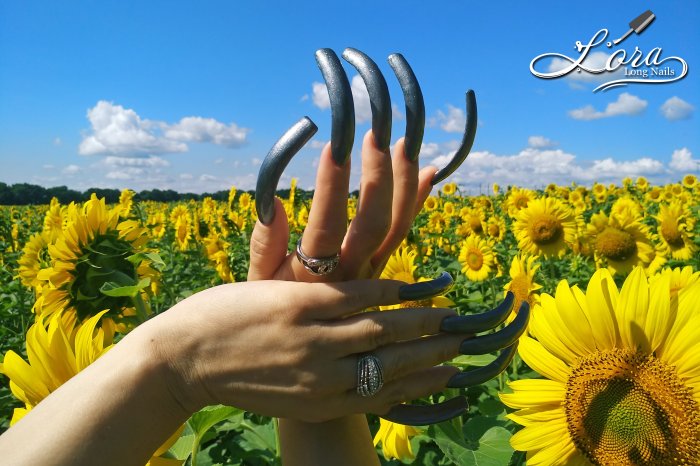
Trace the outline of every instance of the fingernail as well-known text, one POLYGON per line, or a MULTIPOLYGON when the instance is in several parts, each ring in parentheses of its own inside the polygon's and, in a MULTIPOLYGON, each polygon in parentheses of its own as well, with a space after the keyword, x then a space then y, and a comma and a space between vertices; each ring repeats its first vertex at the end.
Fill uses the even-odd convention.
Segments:
POLYGON ((446 421, 466 413, 469 405, 466 398, 462 396, 458 396, 444 402, 432 405, 416 405, 400 404, 392 407, 387 414, 380 416, 384 419, 404 425, 420 426, 425 425, 434 424, 446 421))
POLYGON ((402 301, 416 301, 426 299, 446 293, 452 286, 454 281, 451 275, 447 272, 443 272, 440 276, 435 279, 429 281, 403 285, 399 289, 399 299, 402 301))
POLYGON ((468 355, 483 354, 502 349, 515 343, 525 331, 529 318, 529 307, 527 302, 523 302, 520 307, 518 314, 510 324, 502 329, 496 332, 473 338, 464 340, 460 346, 460 353, 468 355))
POLYGON ((495 377, 500 373, 504 371, 513 358, 517 350, 518 342, 503 350, 495 360, 485 366, 457 373, 451 377, 447 384, 447 388, 465 388, 470 386, 479 385, 495 377))
POLYGON ((503 301, 495 308, 489 311, 478 314, 454 316, 449 316, 443 319, 441 323, 441 331, 451 333, 469 333, 473 334, 483 332, 499 325, 504 322, 512 310, 514 302, 514 294, 509 291, 503 301))

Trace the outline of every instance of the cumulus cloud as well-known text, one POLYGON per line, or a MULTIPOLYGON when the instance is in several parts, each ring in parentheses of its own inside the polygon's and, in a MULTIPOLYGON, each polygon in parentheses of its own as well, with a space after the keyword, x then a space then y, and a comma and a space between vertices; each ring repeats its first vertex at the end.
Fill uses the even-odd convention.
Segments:
MULTIPOLYGON (((648 157, 641 157, 629 160, 618 160, 608 157, 590 161, 578 159, 574 154, 560 149, 528 147, 514 154, 501 155, 486 151, 472 152, 463 164, 449 179, 468 189, 477 189, 488 190, 488 183, 523 186, 533 188, 540 188, 552 183, 567 185, 572 182, 589 185, 595 182, 618 182, 626 176, 633 177, 643 176, 661 183, 676 181, 673 171, 700 171, 700 160, 694 159, 687 149, 680 149, 674 152, 668 165, 659 160, 648 157)), ((440 168, 445 166, 454 155, 454 149, 434 155, 428 162, 440 168)), ((425 143, 423 147, 435 147, 430 143, 425 143)))
POLYGON ((557 142, 551 140, 543 136, 533 135, 528 138, 528 146, 534 148, 549 148, 557 145, 557 142))
POLYGON ((464 111, 457 107, 447 104, 447 113, 440 110, 437 111, 435 117, 431 118, 430 124, 434 125, 438 124, 443 131, 448 132, 460 133, 464 132, 466 121, 466 116, 464 111))
POLYGON ((312 82, 312 92, 311 96, 313 104, 320 109, 326 109, 330 108, 330 101, 326 86, 324 83, 316 82, 312 82))
POLYGON ((105 164, 111 167, 123 167, 127 166, 136 167, 147 167, 151 168, 158 167, 165 167, 170 166, 170 162, 160 157, 155 156, 143 157, 131 157, 107 156, 104 160, 105 164))
POLYGON ((194 117, 186 117, 174 124, 158 121, 143 119, 133 110, 104 100, 99 102, 86 113, 91 126, 90 132, 83 137, 78 150, 81 155, 109 155, 129 157, 158 154, 186 152, 189 148, 187 142, 209 142, 230 147, 237 147, 244 143, 249 130, 238 126, 234 123, 227 125, 210 118, 194 117))
POLYGON ((591 120, 623 115, 637 115, 643 112, 648 107, 648 102, 638 97, 625 92, 619 95, 617 100, 607 105, 605 111, 596 111, 592 105, 588 105, 579 109, 575 109, 568 112, 569 116, 578 120, 591 120))
POLYGON ((310 141, 309 146, 310 148, 315 149, 321 149, 325 146, 328 141, 323 141, 315 139, 314 139, 310 141))
POLYGON ((682 120, 691 118, 694 110, 693 106, 675 95, 664 102, 660 108, 662 115, 667 119, 671 121, 682 120))
POLYGON ((691 172, 700 171, 700 159, 694 159, 690 150, 684 147, 673 152, 669 166, 674 170, 680 172, 691 172))

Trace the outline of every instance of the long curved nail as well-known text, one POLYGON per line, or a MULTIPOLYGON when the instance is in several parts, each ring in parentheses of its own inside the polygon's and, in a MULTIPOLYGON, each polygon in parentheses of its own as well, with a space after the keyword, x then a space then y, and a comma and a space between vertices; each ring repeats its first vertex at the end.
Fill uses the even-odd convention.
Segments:
POLYGON ((399 289, 399 299, 402 301, 418 301, 440 295, 446 293, 452 286, 454 281, 451 275, 447 272, 443 271, 441 275, 435 279, 428 281, 402 285, 399 289))
POLYGON ((413 71, 403 56, 397 52, 388 57, 388 61, 398 79, 404 95, 406 110, 406 128, 404 144, 406 157, 412 161, 417 160, 420 150, 423 138, 425 123, 425 109, 423 95, 417 80, 413 71))
POLYGON ((473 90, 466 91, 466 97, 467 119, 462 142, 455 154, 448 164, 442 169, 435 173, 431 182, 434 185, 442 181, 452 174, 464 161, 470 152, 474 142, 475 138, 478 120, 477 109, 475 94, 473 90))
POLYGON ((528 303, 523 301, 516 317, 509 325, 498 331, 493 333, 465 340, 460 346, 460 353, 469 355, 489 353, 507 347, 518 341, 518 339, 524 332, 527 326, 529 319, 530 311, 528 303))
POLYGON ((315 55, 318 66, 321 71, 326 84, 330 102, 332 114, 331 146, 333 159, 338 166, 344 165, 350 156, 354 140, 355 130, 355 123, 354 106, 350 84, 347 77, 337 56, 331 49, 325 48, 316 51, 315 55))
POLYGON ((495 327, 505 321, 508 316, 511 312, 514 304, 515 298, 513 292, 508 292, 505 299, 495 308, 489 311, 480 314, 470 315, 449 316, 443 319, 441 323, 441 331, 452 333, 479 333, 495 327))
POLYGON ((416 405, 400 404, 392 407, 387 414, 379 416, 386 420, 400 424, 405 425, 419 426, 443 422, 466 413, 469 404, 464 396, 459 396, 446 401, 432 405, 416 405))
POLYGON ((308 117, 303 117, 289 129, 272 147, 262 163, 257 180, 255 200, 256 209, 259 219, 264 225, 268 225, 273 221, 275 212, 274 205, 274 197, 279 179, 291 159, 308 141, 316 132, 318 128, 308 117))
POLYGON ((391 136, 392 114, 390 97, 388 87, 386 81, 383 76, 376 63, 364 53, 354 48, 346 48, 342 54, 343 58, 351 64, 358 71, 364 82, 369 95, 372 114, 372 130, 375 143, 382 152, 389 148, 391 136))
POLYGON ((502 350, 497 358, 486 366, 461 372, 452 376, 448 382, 447 387, 452 388, 463 388, 481 384, 493 378, 506 369, 506 368, 513 358, 517 350, 518 343, 517 341, 510 346, 502 350))

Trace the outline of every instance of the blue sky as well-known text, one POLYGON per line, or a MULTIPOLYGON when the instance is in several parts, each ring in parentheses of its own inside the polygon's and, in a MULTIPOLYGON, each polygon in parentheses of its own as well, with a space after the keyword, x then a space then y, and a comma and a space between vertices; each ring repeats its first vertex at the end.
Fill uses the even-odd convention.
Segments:
MULTIPOLYGON (((593 0, 586 2, 401 2, 349 2, 175 2, 89 1, 79 2, 1 2, 0 14, 0 182, 24 182, 81 189, 103 187, 210 192, 234 186, 252 190, 261 161, 279 136, 305 114, 320 127, 315 137, 292 161, 281 182, 297 176, 302 187, 312 188, 320 145, 330 138, 330 112, 325 103, 323 81, 313 56, 317 48, 331 47, 339 54, 349 45, 365 52, 378 63, 388 81, 395 110, 392 141, 404 134, 403 97, 385 57, 400 51, 412 66, 424 92, 428 121, 420 163, 444 165, 461 138, 464 124, 464 92, 470 88, 476 91, 480 121, 472 154, 452 179, 476 193, 494 183, 538 187, 551 183, 619 182, 625 176, 645 176, 659 183, 679 180, 686 173, 700 173, 700 133, 697 114, 700 103, 700 3, 695 0, 610 2, 593 0), (594 93, 593 88, 631 69, 651 68, 644 65, 596 75, 576 72, 556 79, 539 79, 530 72, 530 62, 540 54, 555 52, 577 59, 576 40, 587 44, 596 32, 607 27, 611 40, 624 34, 630 21, 649 8, 657 17, 640 35, 634 33, 614 48, 593 47, 584 65, 602 65, 611 52, 623 50, 629 58, 637 46, 644 57, 657 46, 662 58, 677 56, 689 64, 686 78, 666 84, 634 84, 594 93)), ((369 126, 366 92, 351 66, 344 66, 355 90, 357 126, 352 184, 359 181, 359 142, 369 126)), ((552 72, 562 66, 547 58, 537 68, 552 72)))

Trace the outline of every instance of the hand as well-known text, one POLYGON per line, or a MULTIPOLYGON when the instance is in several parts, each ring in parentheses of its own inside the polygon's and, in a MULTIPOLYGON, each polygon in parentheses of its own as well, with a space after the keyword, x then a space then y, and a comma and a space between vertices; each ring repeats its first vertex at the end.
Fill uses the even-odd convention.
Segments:
POLYGON ((399 297, 417 286, 391 280, 359 280, 337 284, 315 284, 275 281, 240 283, 220 286, 195 294, 135 330, 152 339, 156 353, 166 358, 171 391, 187 412, 191 413, 208 404, 229 404, 260 414, 318 422, 356 413, 384 413, 401 401, 423 397, 442 389, 449 378, 457 371, 453 367, 432 367, 457 355, 463 336, 438 333, 442 319, 455 314, 452 310, 428 308, 406 309, 390 312, 358 312, 368 307, 400 303, 399 297), (371 352, 383 361, 385 385, 374 397, 364 398, 357 394, 357 354, 371 352))

